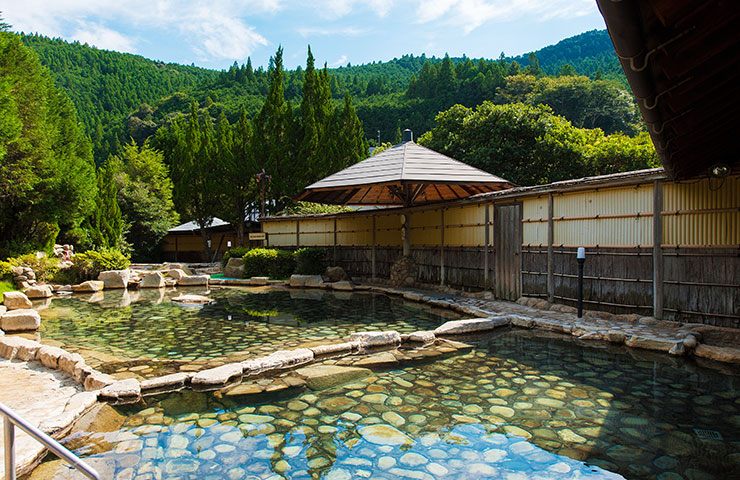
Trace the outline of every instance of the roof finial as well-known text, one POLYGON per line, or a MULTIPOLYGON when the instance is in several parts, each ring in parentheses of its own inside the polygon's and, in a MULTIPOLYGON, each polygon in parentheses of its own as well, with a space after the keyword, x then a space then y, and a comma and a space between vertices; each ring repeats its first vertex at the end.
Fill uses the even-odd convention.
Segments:
POLYGON ((413 142, 413 134, 412 130, 408 129, 404 129, 403 134, 402 140, 405 144, 405 142, 413 142))

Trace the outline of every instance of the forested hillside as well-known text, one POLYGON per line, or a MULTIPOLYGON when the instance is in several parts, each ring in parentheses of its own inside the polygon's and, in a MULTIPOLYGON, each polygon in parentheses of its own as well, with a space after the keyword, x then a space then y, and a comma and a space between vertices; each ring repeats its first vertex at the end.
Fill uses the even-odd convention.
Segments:
POLYGON ((217 76, 218 72, 200 68, 150 60, 141 56, 92 48, 77 42, 70 43, 62 40, 35 35, 24 35, 22 41, 37 52, 43 64, 53 72, 57 85, 63 88, 76 106, 79 118, 83 123, 92 141, 95 158, 99 161, 116 152, 125 136, 125 118, 141 104, 155 102, 174 91, 186 90, 217 76))
MULTIPOLYGON (((192 100, 208 108, 216 118, 222 110, 231 122, 236 122, 242 110, 252 118, 261 108, 268 90, 270 68, 252 67, 251 60, 222 72, 149 60, 140 56, 96 49, 84 45, 33 35, 25 35, 24 42, 36 50, 44 64, 53 72, 57 85, 65 89, 75 105, 91 139, 96 162, 101 163, 131 136, 141 142, 175 115, 186 113, 192 100)), ((530 70, 544 74, 579 74, 594 78, 616 79, 621 84, 621 72, 606 31, 590 31, 534 52, 539 65, 530 66, 530 56, 492 60, 461 58, 441 58, 407 55, 389 61, 347 66, 329 70, 331 94, 338 107, 346 93, 351 95, 369 140, 376 140, 380 131, 380 141, 396 141, 401 128, 411 128, 420 134, 432 128, 435 115, 456 103, 472 107, 486 100, 494 100, 496 89, 505 85, 505 76, 530 70), (436 78, 436 71, 450 66, 455 70, 451 91, 442 77, 436 78), (438 95, 437 89, 444 89, 444 95, 438 95)), ((301 99, 303 72, 300 68, 285 71, 285 97, 296 109, 301 99)))

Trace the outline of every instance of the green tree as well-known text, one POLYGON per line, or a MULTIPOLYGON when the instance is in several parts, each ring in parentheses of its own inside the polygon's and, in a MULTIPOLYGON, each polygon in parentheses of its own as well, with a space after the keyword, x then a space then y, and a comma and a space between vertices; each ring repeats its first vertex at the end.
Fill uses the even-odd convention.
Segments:
MULTIPOLYGON (((253 127, 247 116, 246 111, 242 111, 239 120, 233 127, 233 131, 230 154, 225 154, 221 161, 223 169, 223 200, 222 217, 236 227, 238 245, 245 245, 244 233, 245 218, 249 205, 257 202, 257 192, 255 182, 255 176, 258 172, 254 154, 254 140, 253 127)), ((223 146, 224 142, 222 139, 219 143, 223 146)))
POLYGON ((278 208, 284 196, 292 195, 297 190, 296 181, 288 173, 293 161, 292 153, 295 145, 295 139, 291 109, 284 95, 283 50, 280 46, 272 60, 273 66, 270 72, 270 84, 266 100, 255 122, 255 157, 272 179, 268 189, 268 197, 274 199, 278 204, 278 208))
POLYGON ((0 172, 0 255, 5 256, 30 250, 48 248, 55 240, 61 228, 63 233, 77 228, 94 207, 97 186, 89 141, 77 122, 75 109, 67 97, 55 88, 47 69, 42 67, 35 52, 23 45, 18 36, 7 32, 0 32, 0 172))
POLYGON ((420 143, 472 165, 521 185, 534 185, 581 176, 587 170, 582 151, 588 139, 587 132, 575 128, 563 118, 555 116, 549 107, 518 104, 496 105, 490 102, 485 102, 474 110, 458 105, 438 115, 436 127, 419 139, 420 143))
POLYGON ((96 198, 96 205, 92 214, 86 221, 86 228, 88 244, 83 243, 82 250, 97 248, 112 248, 127 251, 129 246, 125 240, 125 235, 128 227, 123 219, 122 213, 118 201, 118 187, 116 179, 123 165, 117 157, 111 157, 97 169, 97 180, 98 194, 96 198))
POLYGON ((313 55, 309 45, 306 68, 304 73, 303 92, 300 108, 299 131, 300 138, 299 143, 298 158, 305 166, 301 181, 305 184, 320 176, 324 170, 324 164, 325 154, 322 154, 321 147, 326 138, 326 124, 327 112, 331 107, 328 98, 324 98, 321 91, 320 77, 315 68, 313 55))
POLYGON ((585 176, 652 167, 657 164, 657 158, 646 133, 634 139, 623 134, 605 136, 602 130, 577 128, 564 118, 554 114, 551 108, 545 105, 531 105, 520 103, 497 105, 491 102, 485 102, 474 109, 456 105, 437 116, 435 127, 420 138, 419 143, 521 185, 532 185, 585 176))
POLYGON ((177 224, 179 217, 174 207, 173 196, 173 185, 168 173, 163 154, 152 148, 147 141, 140 148, 133 140, 122 148, 121 154, 116 157, 119 163, 119 170, 115 176, 119 203, 124 222, 128 225, 127 240, 132 247, 134 257, 140 260, 150 260, 155 258, 162 240, 170 228, 177 224))
POLYGON ((329 167, 327 173, 333 173, 365 159, 368 155, 368 146, 364 134, 363 126, 356 113, 350 96, 346 93, 343 108, 337 111, 335 116, 333 132, 333 142, 331 142, 332 158, 333 162, 329 167))

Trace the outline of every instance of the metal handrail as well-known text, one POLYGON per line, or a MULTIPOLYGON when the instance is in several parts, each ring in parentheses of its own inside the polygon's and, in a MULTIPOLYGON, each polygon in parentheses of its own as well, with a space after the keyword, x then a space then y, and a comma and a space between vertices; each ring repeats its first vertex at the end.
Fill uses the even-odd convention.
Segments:
POLYGON ((4 417, 4 452, 5 480, 16 480, 15 461, 15 428, 16 426, 22 430, 45 447, 91 480, 101 480, 97 471, 55 440, 28 422, 4 404, 0 403, 0 415, 4 417))

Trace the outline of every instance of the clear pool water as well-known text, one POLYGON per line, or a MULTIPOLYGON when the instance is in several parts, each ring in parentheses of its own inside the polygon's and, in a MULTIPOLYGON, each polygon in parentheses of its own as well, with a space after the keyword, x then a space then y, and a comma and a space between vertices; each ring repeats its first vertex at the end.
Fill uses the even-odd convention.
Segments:
POLYGON ((92 295, 53 299, 49 307, 42 310, 41 340, 82 355, 94 367, 118 377, 148 377, 181 371, 197 370, 326 338, 343 337, 355 331, 370 329, 393 329, 403 332, 434 328, 450 318, 458 318, 454 314, 378 294, 328 292, 320 290, 291 290, 276 288, 247 289, 243 288, 213 288, 209 293, 196 289, 124 291, 111 290, 92 295), (172 302, 171 298, 182 293, 208 294, 216 303, 204 306, 185 306, 172 302))
POLYGON ((83 355, 90 365, 118 377, 148 377, 181 371, 196 370, 271 352, 322 339, 342 337, 356 331, 371 329, 393 329, 403 332, 435 328, 451 318, 459 318, 454 314, 378 294, 326 292, 321 290, 291 290, 276 288, 249 289, 239 288, 214 288, 210 292, 178 289, 166 293, 162 290, 147 290, 128 292, 124 290, 101 292, 95 295, 53 299, 49 307, 41 310, 41 340, 83 355), (184 306, 170 300, 181 293, 207 293, 216 303, 204 306, 184 306))
POLYGON ((497 478, 508 480, 547 479, 732 479, 740 472, 740 403, 737 376, 698 367, 691 362, 662 355, 628 352, 625 348, 581 346, 566 338, 513 330, 482 339, 473 351, 436 361, 373 374, 354 383, 319 391, 300 391, 280 396, 235 399, 214 394, 187 392, 145 399, 140 405, 107 408, 108 413, 88 422, 90 432, 73 433, 66 443, 119 478, 239 479, 246 478, 404 479, 497 478))

